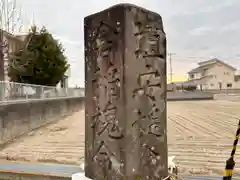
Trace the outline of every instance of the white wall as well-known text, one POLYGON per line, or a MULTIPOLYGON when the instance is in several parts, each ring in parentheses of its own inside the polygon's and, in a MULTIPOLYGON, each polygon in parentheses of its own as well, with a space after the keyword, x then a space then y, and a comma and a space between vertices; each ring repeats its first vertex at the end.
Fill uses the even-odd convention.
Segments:
POLYGON ((235 88, 236 84, 234 80, 234 77, 235 71, 230 68, 219 63, 217 63, 211 68, 205 71, 205 75, 212 75, 212 78, 209 78, 206 83, 208 89, 218 89, 220 88, 219 83, 223 84, 222 85, 221 89, 230 89, 235 88), (233 86, 231 87, 227 87, 227 84, 231 84, 233 86))
POLYGON ((223 84, 222 85, 221 89, 236 89, 240 88, 240 80, 239 82, 235 82, 234 78, 235 72, 234 70, 228 67, 223 65, 220 63, 216 63, 214 66, 210 67, 204 71, 199 73, 195 73, 194 75, 194 79, 197 79, 202 77, 204 76, 207 78, 204 78, 200 81, 199 81, 198 89, 200 89, 200 84, 202 84, 202 89, 218 89, 220 88, 219 83, 223 84), (231 84, 233 86, 231 87, 227 87, 227 84, 231 84))

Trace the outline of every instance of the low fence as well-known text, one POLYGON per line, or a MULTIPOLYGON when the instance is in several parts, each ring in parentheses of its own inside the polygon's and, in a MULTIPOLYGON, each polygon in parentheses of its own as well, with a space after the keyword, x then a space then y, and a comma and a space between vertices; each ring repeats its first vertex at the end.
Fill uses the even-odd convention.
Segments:
POLYGON ((61 88, 49 86, 45 86, 29 84, 20 83, 4 81, 0 81, 0 101, 15 101, 19 100, 40 99, 54 98, 65 97, 84 97, 84 88, 61 88))

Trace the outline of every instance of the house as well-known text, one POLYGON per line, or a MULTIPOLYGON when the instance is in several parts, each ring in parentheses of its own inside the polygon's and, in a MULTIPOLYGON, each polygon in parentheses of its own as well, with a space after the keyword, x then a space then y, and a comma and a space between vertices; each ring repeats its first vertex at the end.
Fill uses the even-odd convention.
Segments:
POLYGON ((24 35, 22 35, 16 36, 5 31, 0 29, 0 67, 0 80, 3 81, 7 81, 9 80, 8 73, 8 64, 10 59, 14 52, 18 51, 19 50, 24 47, 25 41, 24 35))
POLYGON ((215 58, 216 59, 212 59, 198 63, 198 67, 193 69, 190 71, 188 73, 189 80, 187 81, 190 83, 196 84, 198 90, 199 89, 203 90, 210 89, 212 90, 217 89, 236 89, 240 88, 240 82, 238 76, 236 75, 237 69, 234 67, 220 60, 215 58))
POLYGON ((57 84, 57 87, 66 88, 68 88, 69 84, 70 83, 68 83, 71 72, 70 65, 64 75, 63 79, 57 84))
POLYGON ((5 101, 7 97, 7 100, 11 95, 11 93, 18 94, 23 94, 25 93, 32 94, 33 92, 30 87, 24 87, 21 85, 15 85, 11 83, 4 83, 10 81, 10 79, 8 75, 8 66, 10 61, 14 55, 15 52, 20 50, 24 48, 26 44, 29 40, 26 35, 27 34, 18 35, 14 35, 1 29, 0 30, 0 81, 4 81, 5 82, 0 84, 0 99, 5 101))

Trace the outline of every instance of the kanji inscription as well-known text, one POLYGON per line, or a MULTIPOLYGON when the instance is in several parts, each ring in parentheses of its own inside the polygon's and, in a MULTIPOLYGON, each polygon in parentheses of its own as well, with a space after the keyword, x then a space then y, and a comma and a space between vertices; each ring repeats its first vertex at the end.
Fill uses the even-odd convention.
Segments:
POLYGON ((161 179, 167 176, 167 149, 166 126, 166 40, 161 18, 159 15, 129 4, 121 4, 85 18, 85 76, 86 114, 85 118, 86 122, 86 126, 85 173, 87 177, 98 180, 108 179, 115 180, 125 179, 134 180, 137 178, 150 180, 161 179))

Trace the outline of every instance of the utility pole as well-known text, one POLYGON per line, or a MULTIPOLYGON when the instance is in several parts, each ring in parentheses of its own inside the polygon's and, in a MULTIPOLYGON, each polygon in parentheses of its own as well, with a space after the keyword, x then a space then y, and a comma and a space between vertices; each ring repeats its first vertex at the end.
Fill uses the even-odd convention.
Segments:
POLYGON ((169 57, 169 61, 170 71, 170 81, 172 84, 172 78, 173 74, 172 69, 172 55, 175 55, 175 53, 168 53, 169 57))

